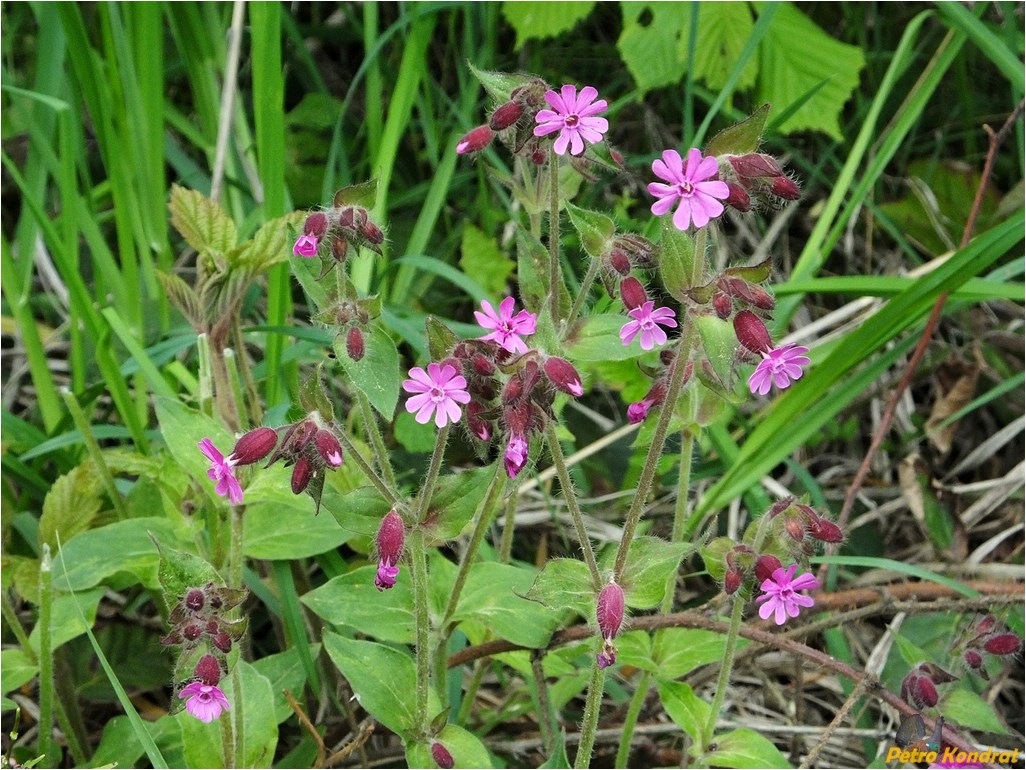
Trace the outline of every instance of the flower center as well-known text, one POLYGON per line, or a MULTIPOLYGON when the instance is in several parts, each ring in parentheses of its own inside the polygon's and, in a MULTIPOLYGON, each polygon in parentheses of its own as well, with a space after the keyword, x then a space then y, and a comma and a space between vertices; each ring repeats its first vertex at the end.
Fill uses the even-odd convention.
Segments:
POLYGON ((677 185, 678 191, 678 195, 682 197, 689 197, 693 196, 695 190, 694 185, 690 182, 685 180, 677 185))
POLYGON ((441 402, 445 400, 445 392, 441 388, 437 386, 433 386, 430 391, 432 401, 437 403, 441 402))
POLYGON ((565 116, 564 121, 565 127, 570 128, 574 128, 578 126, 580 119, 578 115, 574 114, 572 114, 565 116))
POLYGON ((643 330, 650 330, 655 328, 655 323, 651 317, 645 317, 640 321, 640 325, 643 330))

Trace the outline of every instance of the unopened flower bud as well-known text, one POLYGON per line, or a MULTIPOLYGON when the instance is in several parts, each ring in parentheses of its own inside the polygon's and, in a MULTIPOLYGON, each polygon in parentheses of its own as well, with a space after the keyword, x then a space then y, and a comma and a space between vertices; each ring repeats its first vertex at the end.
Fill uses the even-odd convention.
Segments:
POLYGON ((772 347, 769 333, 765 325, 760 318, 750 311, 742 310, 735 315, 733 325, 738 340, 744 347, 753 352, 758 353, 768 352, 772 347))
POLYGON ((783 173, 778 163, 770 156, 759 153, 751 153, 739 156, 729 156, 728 159, 736 174, 743 179, 753 179, 763 177, 780 177, 783 173))
POLYGON ((164 646, 178 646, 183 644, 184 639, 180 631, 176 630, 172 630, 168 635, 160 639, 160 644, 164 646))
POLYGON ((632 267, 629 257, 622 251, 618 249, 612 249, 607 256, 607 261, 611 269, 622 276, 627 276, 630 272, 632 267))
POLYGON ((494 135, 492 129, 487 125, 482 125, 472 130, 459 141, 456 148, 457 154, 466 154, 479 152, 488 146, 491 142, 494 135))
POLYGON ((985 641, 982 648, 988 653, 999 656, 1009 656, 1018 654, 1022 648, 1022 642, 1016 634, 1009 632, 993 635, 985 641))
POLYGON ((967 649, 963 655, 963 661, 966 667, 970 670, 984 678, 986 680, 990 680, 984 667, 984 660, 983 656, 979 651, 972 649, 967 649))
POLYGON ((445 746, 437 741, 431 744, 431 751, 432 757, 440 769, 445 770, 450 770, 454 767, 455 763, 451 754, 445 746))
POLYGON ((611 147, 608 147, 609 151, 610 157, 614 164, 616 164, 619 168, 623 169, 625 166, 623 155, 618 151, 611 147))
POLYGON ((787 177, 782 176, 773 179, 770 188, 772 194, 785 200, 793 201, 801 198, 801 191, 799 185, 791 179, 787 177))
POLYGON ((211 642, 217 649, 226 654, 230 652, 232 648, 232 640, 228 633, 224 632, 221 632, 213 636, 211 642))
POLYGON ((399 570, 398 564, 403 552, 405 537, 405 527, 401 518, 396 511, 392 510, 383 518, 376 536, 376 544, 379 561, 375 584, 379 591, 391 588, 395 585, 399 570))
POLYGON ((557 357, 549 357, 544 364, 544 371, 549 380, 558 390, 576 397, 582 396, 584 392, 580 377, 576 369, 567 360, 557 357))
POLYGON ((756 578, 759 584, 772 577, 774 572, 782 567, 780 560, 775 556, 771 554, 765 554, 757 560, 755 567, 755 572, 756 578))
POLYGON ((230 456, 234 463, 240 465, 247 465, 261 461, 271 453, 277 444, 278 438, 277 431, 269 427, 260 427, 246 433, 237 442, 230 456))
POLYGON ((495 364, 483 354, 478 353, 471 359, 473 369, 475 373, 484 377, 489 377, 494 375, 495 371, 495 364))
POLYGON ((909 704, 919 709, 934 707, 940 698, 934 682, 929 677, 913 671, 903 681, 901 687, 901 696, 909 704))
POLYGON ((338 439, 331 431, 324 429, 319 429, 315 436, 315 445, 319 454, 330 467, 340 467, 343 461, 342 449, 338 439))
POLYGON ((808 533, 814 538, 823 542, 830 543, 841 543, 844 539, 844 534, 840 527, 835 523, 818 516, 810 517, 808 525, 808 533))
POLYGON ((724 202, 725 204, 730 206, 736 210, 743 213, 751 210, 751 199, 748 193, 739 185, 733 182, 727 182, 728 191, 728 195, 724 202))
POLYGON ((349 247, 349 242, 343 236, 337 236, 332 239, 331 246, 332 256, 337 262, 342 263, 345 261, 349 247))
POLYGON ((733 595, 740 587, 743 580, 743 572, 737 568, 728 568, 725 574, 724 581, 724 590, 727 595, 733 595))
POLYGON ((216 686, 220 680, 222 672, 220 665, 215 657, 209 654, 205 654, 199 660, 194 670, 194 676, 205 685, 216 686))
POLYGON ((348 206, 340 210, 339 215, 339 226, 348 231, 355 233, 367 220, 367 215, 366 210, 360 207, 348 206))
POLYGON ((628 310, 632 310, 639 307, 648 301, 648 295, 641 283, 635 277, 629 276, 621 280, 620 287, 621 300, 628 310))
POLYGON ((770 518, 773 518, 791 507, 794 502, 794 498, 792 496, 788 496, 773 503, 767 513, 770 518))
POLYGON ((202 632, 202 628, 196 624, 188 624, 182 630, 182 635, 186 641, 194 641, 198 639, 202 632))
POLYGON ((467 425, 473 435, 482 441, 489 441, 491 434, 491 429, 488 422, 480 416, 485 410, 483 406, 476 401, 471 401, 467 406, 467 425))
POLYGON ((326 215, 322 212, 316 212, 308 216, 304 224, 304 234, 308 235, 312 235, 319 239, 324 236, 328 224, 326 215))
POLYGON ((713 308, 717 315, 722 320, 726 320, 730 315, 733 310, 733 305, 729 296, 725 292, 718 291, 713 294, 712 301, 713 308))
POLYGON ((503 390, 501 398, 503 404, 508 406, 513 404, 520 400, 523 394, 523 383, 519 377, 513 377, 507 383, 503 390))
POLYGON ((523 107, 517 101, 510 101, 497 108, 492 114, 489 124, 490 128, 495 131, 501 131, 511 126, 517 122, 523 113, 523 107))
POLYGON ((979 618, 974 627, 974 631, 980 634, 985 634, 989 633, 996 628, 997 622, 996 617, 990 613, 979 618))
POLYGON ((751 295, 751 300, 752 304, 761 309, 766 310, 771 310, 775 308, 775 299, 765 290, 758 286, 751 285, 749 287, 751 295))
POLYGON ((534 165, 540 166, 544 164, 546 160, 547 156, 544 150, 540 149, 534 149, 531 155, 531 160, 534 165))
POLYGON ((202 610, 205 604, 205 594, 202 589, 196 588, 192 588, 187 591, 184 603, 189 610, 195 612, 202 610))
POLYGON ((383 231, 375 223, 368 221, 361 226, 360 231, 362 235, 369 243, 377 245, 383 243, 384 239, 383 231))
POLYGON ((300 456, 296 462, 291 479, 291 487, 294 494, 299 495, 306 489, 313 475, 313 466, 310 460, 305 456, 300 456))
POLYGON ((359 327, 352 326, 347 333, 346 342, 346 348, 347 354, 352 361, 360 361, 363 357, 365 353, 365 346, 364 337, 362 331, 359 327))
POLYGON ((624 617, 625 599, 622 588, 614 582, 609 582, 601 591, 597 600, 596 611, 598 626, 603 639, 610 641, 618 634, 622 626, 624 617))

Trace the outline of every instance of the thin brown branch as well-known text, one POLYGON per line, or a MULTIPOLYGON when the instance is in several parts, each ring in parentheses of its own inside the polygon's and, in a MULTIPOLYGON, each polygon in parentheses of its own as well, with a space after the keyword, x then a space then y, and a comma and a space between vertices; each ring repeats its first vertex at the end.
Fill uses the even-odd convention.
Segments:
POLYGON ((326 753, 325 745, 323 739, 317 731, 307 715, 301 705, 288 689, 283 689, 283 693, 289 705, 293 710, 300 722, 313 739, 317 747, 317 753, 315 761, 313 765, 314 768, 322 768, 326 767, 325 763, 326 753))

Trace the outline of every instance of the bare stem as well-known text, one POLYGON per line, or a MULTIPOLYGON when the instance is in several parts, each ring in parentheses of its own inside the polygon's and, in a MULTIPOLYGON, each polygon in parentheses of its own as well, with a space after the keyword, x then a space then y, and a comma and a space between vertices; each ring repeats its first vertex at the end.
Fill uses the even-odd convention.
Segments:
POLYGON ((602 582, 595 556, 567 469, 561 446, 557 436, 554 423, 550 421, 546 428, 546 436, 553 462, 556 468, 561 488, 573 521, 584 557, 592 577, 593 587, 597 593, 600 589, 602 582))
POLYGON ((579 769, 589 767, 597 730, 605 676, 605 670, 598 667, 597 659, 593 664, 592 676, 589 684, 578 749, 575 759, 574 767, 579 769))
POLYGON ((558 323, 559 317, 559 302, 562 286, 562 280, 559 256, 560 224, 559 209, 559 160, 553 147, 550 152, 549 167, 550 186, 549 205, 549 286, 550 314, 554 323, 558 323))

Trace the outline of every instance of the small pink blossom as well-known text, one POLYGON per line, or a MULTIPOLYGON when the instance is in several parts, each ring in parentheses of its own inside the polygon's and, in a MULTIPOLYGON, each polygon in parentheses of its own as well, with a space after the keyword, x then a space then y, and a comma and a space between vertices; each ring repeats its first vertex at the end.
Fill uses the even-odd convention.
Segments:
POLYGON ((808 348, 801 346, 795 346, 793 343, 761 353, 763 358, 747 381, 752 394, 766 395, 774 384, 781 389, 788 388, 792 381, 800 379, 804 373, 802 367, 808 364, 810 360, 806 355, 808 348))
POLYGON ((299 256, 307 258, 317 256, 318 240, 317 236, 310 234, 304 234, 298 238, 294 246, 293 252, 295 256, 299 256))
POLYGON ((462 414, 459 404, 467 404, 472 399, 467 391, 467 381, 452 365, 445 364, 430 363, 426 371, 419 367, 412 368, 409 373, 411 379, 404 380, 403 389, 412 394, 406 404, 407 412, 416 413, 415 418, 418 423, 427 424, 434 414, 436 427, 443 428, 451 422, 457 422, 462 414))
POLYGON ((796 563, 785 569, 781 568, 775 569, 771 576, 762 582, 760 589, 764 593, 755 600, 762 605, 759 610, 760 617, 765 620, 773 614, 776 625, 783 625, 789 617, 797 617, 801 607, 811 607, 815 604, 812 598, 796 591, 819 588, 819 581, 810 573, 804 573, 796 578, 794 576, 797 569, 796 563))
POLYGON ((515 478, 520 472, 526 464, 528 456, 528 443, 523 435, 512 434, 505 450, 504 461, 505 467, 510 478, 515 478))
POLYGON ((727 184, 721 181, 708 181, 718 173, 718 164, 714 157, 703 158, 700 150, 693 148, 688 151, 686 166, 678 151, 665 149, 661 158, 654 161, 652 165, 653 173, 668 184, 653 182, 648 185, 648 192, 658 199, 651 207, 652 213, 660 217, 669 211, 680 201, 673 216, 673 223, 677 229, 684 231, 693 223, 696 228, 704 227, 710 220, 723 214, 724 207, 720 200, 727 199, 730 193, 727 184))
POLYGON ((488 301, 483 300, 481 304, 484 312, 475 311, 474 315, 479 325, 491 332, 479 339, 494 341, 509 353, 525 353, 529 349, 519 335, 530 335, 536 331, 537 316, 524 309, 514 315, 515 303, 514 297, 507 297, 500 303, 498 313, 488 301))
POLYGON ((243 491, 234 474, 234 466, 238 463, 233 454, 226 459, 217 449, 209 438, 204 438, 198 445, 201 452, 210 460, 211 466, 208 470, 208 477, 217 484, 215 490, 220 497, 228 496, 231 504, 236 505, 241 504, 243 497, 243 491))
POLYGON ((219 687, 198 682, 193 682, 187 686, 179 693, 178 697, 186 700, 186 709, 189 714, 206 723, 210 722, 218 718, 223 711, 231 709, 229 702, 223 691, 219 687))
POLYGON ((642 349, 647 351, 666 342, 668 335, 659 327, 676 328, 677 324, 674 311, 666 307, 654 308, 654 301, 648 301, 631 310, 627 313, 633 320, 624 325, 619 332, 623 345, 629 345, 640 331, 642 349))
POLYGON ((392 510, 383 518, 376 536, 376 542, 379 560, 375 581, 375 585, 379 591, 387 590, 395 586, 397 577, 400 571, 398 564, 403 552, 405 536, 405 527, 401 518, 396 511, 392 510))
POLYGON ((538 112, 535 119, 537 124, 533 132, 535 136, 543 136, 559 131, 560 133, 554 144, 554 150, 559 155, 565 155, 568 145, 573 156, 582 155, 585 149, 585 143, 594 144, 602 141, 602 136, 608 129, 608 121, 604 118, 594 116, 608 108, 605 99, 594 101, 598 93, 593 86, 585 86, 578 95, 575 85, 566 84, 558 94, 555 90, 548 90, 543 97, 553 109, 543 109, 538 112))

